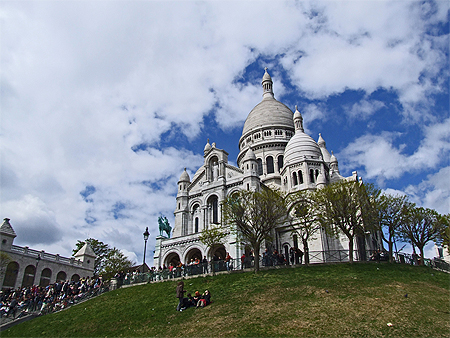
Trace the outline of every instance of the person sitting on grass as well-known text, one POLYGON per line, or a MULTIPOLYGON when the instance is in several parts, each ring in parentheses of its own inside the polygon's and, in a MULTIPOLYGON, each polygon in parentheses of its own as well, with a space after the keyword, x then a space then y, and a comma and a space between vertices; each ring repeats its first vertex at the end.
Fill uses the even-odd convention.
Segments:
POLYGON ((197 308, 200 307, 204 307, 211 303, 211 296, 208 290, 206 290, 200 298, 198 302, 197 303, 197 308))
POLYGON ((183 307, 184 309, 195 306, 196 305, 194 301, 194 299, 190 293, 188 293, 186 298, 183 298, 183 307))

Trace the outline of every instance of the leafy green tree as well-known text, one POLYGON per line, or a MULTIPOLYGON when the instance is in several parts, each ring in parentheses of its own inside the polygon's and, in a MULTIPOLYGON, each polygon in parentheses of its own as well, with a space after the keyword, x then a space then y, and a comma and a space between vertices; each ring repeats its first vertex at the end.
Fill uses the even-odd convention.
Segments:
POLYGON ((406 217, 399 230, 400 236, 411 244, 419 249, 421 258, 422 257, 419 264, 424 265, 424 246, 430 241, 439 239, 442 229, 441 215, 432 209, 420 207, 416 207, 414 203, 409 203, 407 207, 407 212, 406 217))
POLYGON ((398 232, 407 215, 408 198, 404 196, 381 195, 379 201, 378 207, 379 213, 379 218, 380 232, 383 240, 388 244, 389 260, 392 264, 394 260, 393 255, 393 246, 394 242, 398 237, 398 232))
POLYGON ((89 238, 84 241, 80 241, 80 240, 76 243, 76 247, 73 251, 73 255, 75 254, 87 243, 90 245, 97 257, 96 258, 94 266, 94 275, 99 275, 104 268, 106 257, 111 249, 110 249, 109 245, 102 242, 93 238, 89 238))
POLYGON ((273 230, 287 221, 288 217, 287 203, 284 197, 279 191, 275 191, 268 188, 264 188, 257 192, 242 190, 229 196, 224 202, 222 207, 223 217, 226 223, 234 226, 238 236, 239 236, 250 244, 254 251, 255 257, 255 273, 259 272, 259 256, 262 243, 266 240, 272 240, 272 235, 273 230))
POLYGON ((289 196, 289 203, 293 220, 291 224, 292 232, 297 234, 301 239, 303 244, 305 264, 309 265, 309 249, 308 240, 313 239, 313 236, 320 230, 320 226, 317 221, 316 210, 314 203, 314 197, 315 191, 301 191, 289 196))
POLYGON ((441 222, 439 238, 439 244, 440 244, 447 248, 448 253, 450 254, 450 214, 445 214, 447 215, 442 215, 440 221, 441 222))
POLYGON ((106 255, 105 259, 101 273, 106 280, 107 280, 114 276, 115 273, 122 270, 127 270, 137 264, 131 261, 118 249, 115 247, 110 249, 106 255))
POLYGON ((317 190, 314 199, 317 210, 317 219, 322 227, 324 227, 328 233, 337 237, 340 231, 345 234, 349 242, 349 261, 353 263, 354 241, 355 237, 360 235, 363 236, 366 231, 374 230, 377 218, 377 209, 376 207, 380 192, 374 185, 351 181, 341 181, 329 185, 317 190))
MULTIPOLYGON (((219 226, 221 225, 212 225, 207 229, 203 229, 201 233, 200 232, 199 240, 210 249, 212 250, 218 246, 223 244, 224 240, 228 235, 229 233, 224 229, 219 226)), ((212 271, 214 274, 214 264, 212 264, 212 271)))

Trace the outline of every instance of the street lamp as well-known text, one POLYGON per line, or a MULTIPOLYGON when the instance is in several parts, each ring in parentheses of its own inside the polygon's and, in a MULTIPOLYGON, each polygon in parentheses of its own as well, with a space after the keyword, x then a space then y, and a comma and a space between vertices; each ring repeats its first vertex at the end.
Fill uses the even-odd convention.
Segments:
POLYGON ((150 235, 148 231, 148 227, 146 227, 146 229, 144 233, 143 233, 145 244, 144 249, 143 264, 143 268, 142 272, 144 273, 145 268, 145 264, 146 248, 147 241, 149 237, 149 235, 150 235))
POLYGON ((33 282, 33 285, 36 278, 37 273, 38 265, 41 259, 41 257, 39 253, 36 259, 36 263, 35 274, 33 282))

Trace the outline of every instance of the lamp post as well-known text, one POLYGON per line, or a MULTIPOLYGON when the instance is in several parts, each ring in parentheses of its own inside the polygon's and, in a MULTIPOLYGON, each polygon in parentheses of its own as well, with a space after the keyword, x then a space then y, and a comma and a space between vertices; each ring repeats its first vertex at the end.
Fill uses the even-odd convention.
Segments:
POLYGON ((41 257, 39 253, 36 259, 36 263, 35 274, 33 282, 33 285, 36 278, 37 273, 38 265, 41 259, 41 257))
POLYGON ((144 233, 143 233, 145 245, 144 244, 144 249, 143 264, 143 268, 142 273, 144 273, 145 267, 146 248, 147 241, 149 237, 148 227, 146 227, 146 229, 144 233))

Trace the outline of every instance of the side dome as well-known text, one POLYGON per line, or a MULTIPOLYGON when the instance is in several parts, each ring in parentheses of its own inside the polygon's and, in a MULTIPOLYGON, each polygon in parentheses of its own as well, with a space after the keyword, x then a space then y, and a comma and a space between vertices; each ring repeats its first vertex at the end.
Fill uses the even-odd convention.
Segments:
POLYGON ((317 143, 308 135, 301 131, 297 131, 295 135, 290 139, 285 149, 285 153, 284 157, 285 165, 290 164, 297 162, 303 161, 305 159, 321 159, 322 155, 321 151, 317 143))
POLYGON ((301 114, 296 106, 296 111, 294 115, 293 119, 295 126, 296 131, 293 137, 289 141, 286 146, 285 151, 284 158, 285 164, 291 164, 302 161, 306 159, 314 159, 318 160, 322 158, 322 152, 318 144, 308 135, 304 131, 301 114))

